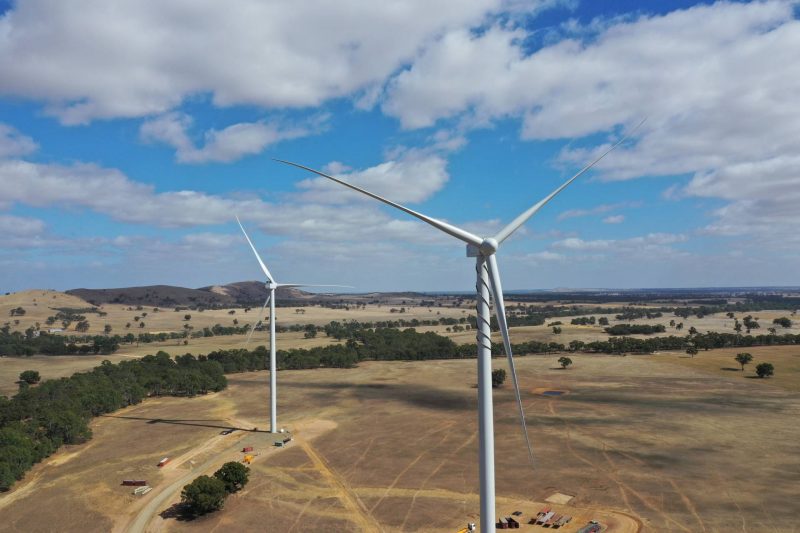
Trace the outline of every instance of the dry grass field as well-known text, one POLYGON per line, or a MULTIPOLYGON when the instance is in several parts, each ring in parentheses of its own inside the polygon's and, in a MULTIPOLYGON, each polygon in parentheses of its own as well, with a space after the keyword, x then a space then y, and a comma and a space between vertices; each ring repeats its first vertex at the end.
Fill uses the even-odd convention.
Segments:
POLYGON ((760 381, 755 372, 756 365, 763 362, 772 363, 775 367, 775 375, 767 379, 771 385, 781 387, 792 392, 800 392, 800 346, 771 346, 730 348, 706 351, 701 351, 695 358, 690 358, 684 354, 677 354, 667 352, 653 355, 657 360, 680 365, 684 367, 697 369, 710 374, 729 377, 738 375, 743 379, 760 381), (742 370, 741 366, 735 360, 736 354, 744 352, 749 353, 753 356, 753 361, 742 370))
MULTIPOLYGON (((176 311, 172 308, 137 307, 120 304, 105 304, 97 308, 106 313, 104 317, 92 312, 83 314, 90 325, 87 334, 103 334, 105 325, 111 325, 113 334, 123 335, 130 333, 182 331, 187 324, 198 330, 216 325, 233 326, 236 319, 240 325, 250 324, 256 321, 260 309, 254 308, 247 312, 241 308, 207 310, 200 312, 189 310, 176 311), (186 314, 192 315, 188 321, 184 319, 186 314)), ((393 306, 387 305, 368 305, 364 308, 334 309, 317 306, 277 308, 278 323, 283 325, 302 324, 324 325, 333 320, 346 320, 369 321, 407 319, 437 319, 444 316, 458 318, 474 312, 474 308, 428 307, 405 306, 406 312, 398 312, 402 305, 393 306)), ((55 291, 34 290, 0 296, 0 323, 9 322, 13 330, 22 331, 38 322, 44 330, 48 328, 45 324, 47 317, 56 315, 58 307, 82 308, 95 307, 78 297, 55 291), (10 317, 10 310, 21 307, 27 312, 21 317, 10 317)), ((75 334, 75 322, 65 332, 75 334)), ((51 328, 61 328, 60 322, 56 322, 51 328)))
MULTIPOLYGON (((477 518, 478 502, 475 361, 367 362, 352 370, 325 369, 279 373, 279 420, 296 435, 287 449, 267 451, 270 435, 239 431, 225 437, 218 435, 223 427, 266 427, 267 372, 229 375, 230 387, 221 393, 193 399, 159 398, 94 421, 94 437, 87 445, 67 447, 39 465, 12 491, 0 497, 1 531, 121 531, 149 521, 147 531, 454 531, 477 518), (215 468, 222 461, 241 457, 236 448, 253 441, 264 454, 255 459, 248 488, 228 500, 224 511, 190 522, 150 515, 147 503, 159 498, 158 514, 179 498, 168 486, 215 468), (130 477, 145 477, 155 490, 138 500, 119 482, 130 477), (163 455, 177 458, 162 472, 154 465, 163 455)), ((726 369, 728 355, 708 351, 690 360, 679 354, 648 356, 575 356, 573 369, 556 369, 556 357, 528 356, 517 361, 529 425, 537 459, 535 471, 528 465, 509 384, 495 391, 498 514, 523 511, 525 520, 556 492, 574 497, 568 504, 548 504, 577 518, 563 531, 573 533, 590 518, 597 518, 613 531, 696 532, 706 531, 795 532, 800 511, 800 470, 796 459, 800 446, 800 376, 793 351, 772 349, 767 353, 750 350, 758 360, 769 357, 777 369, 775 379, 751 379, 726 369), (543 396, 545 390, 566 390, 561 397, 543 396)))

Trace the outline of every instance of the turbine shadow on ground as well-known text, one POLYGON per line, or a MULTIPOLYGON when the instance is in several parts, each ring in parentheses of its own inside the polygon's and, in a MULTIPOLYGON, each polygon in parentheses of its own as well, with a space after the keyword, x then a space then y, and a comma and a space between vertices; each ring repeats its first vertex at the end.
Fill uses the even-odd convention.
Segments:
POLYGON ((284 383, 282 387, 290 389, 300 389, 315 390, 320 392, 312 393, 314 397, 322 401, 330 401, 332 395, 347 395, 359 401, 396 401, 406 403, 412 406, 432 409, 452 411, 474 410, 477 399, 472 389, 466 388, 463 393, 455 391, 411 384, 387 384, 383 383, 369 384, 363 384, 332 382, 321 382, 319 383, 284 383))
POLYGON ((138 421, 143 421, 149 424, 160 424, 158 423, 168 424, 215 428, 225 430, 234 430, 261 433, 269 433, 269 431, 250 428, 245 428, 228 425, 214 424, 203 424, 197 422, 223 422, 219 420, 197 420, 169 419, 129 416, 104 414, 100 417, 131 420, 138 421))

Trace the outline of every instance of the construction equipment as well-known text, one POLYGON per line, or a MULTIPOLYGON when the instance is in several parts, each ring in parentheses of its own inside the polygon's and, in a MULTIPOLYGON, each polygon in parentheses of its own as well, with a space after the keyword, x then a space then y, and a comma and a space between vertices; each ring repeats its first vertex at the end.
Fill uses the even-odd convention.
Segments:
POLYGON ((245 455, 243 461, 244 463, 249 464, 253 461, 254 457, 253 455, 245 455))

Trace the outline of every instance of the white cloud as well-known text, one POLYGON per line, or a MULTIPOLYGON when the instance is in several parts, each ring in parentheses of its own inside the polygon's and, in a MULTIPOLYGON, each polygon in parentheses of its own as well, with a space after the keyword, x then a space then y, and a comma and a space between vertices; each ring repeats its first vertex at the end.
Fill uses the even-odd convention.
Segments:
POLYGON ((537 252, 527 254, 522 257, 522 261, 530 262, 535 265, 537 265, 543 262, 553 262, 562 261, 566 259, 565 255, 546 250, 537 252))
POLYGON ((723 198, 732 202, 711 212, 716 220, 706 228, 706 232, 719 235, 734 236, 752 235, 758 237, 760 243, 782 248, 800 243, 800 235, 795 230, 800 221, 800 156, 781 156, 764 160, 726 165, 712 171, 697 173, 680 193, 685 196, 723 198))
POLYGON ((603 218, 603 223, 608 224, 618 224, 624 222, 626 216, 622 215, 613 215, 603 218))
POLYGON ((195 146, 187 131, 193 121, 188 115, 172 112, 146 121, 141 125, 140 134, 143 140, 151 142, 162 142, 176 149, 176 160, 182 163, 232 162, 248 155, 258 154, 268 146, 281 141, 310 135, 319 131, 324 125, 325 117, 318 117, 307 126, 287 127, 263 122, 241 123, 231 125, 221 130, 212 129, 204 133, 204 143, 202 147, 195 146))
MULTIPOLYGON (((464 0, 456 8, 448 0, 413 0, 390 6, 366 0, 296 2, 247 0, 233 0, 225 3, 209 0, 165 4, 154 0, 105 4, 89 0, 20 0, 0 18, 0 92, 50 102, 49 111, 68 124, 84 123, 96 118, 135 117, 165 112, 192 95, 210 94, 217 106, 249 104, 265 107, 314 107, 328 99, 347 96, 380 83, 403 63, 412 59, 420 46, 442 32, 481 23, 488 14, 505 8, 501 0, 464 0)), ((531 10, 555 3, 547 0, 527 3, 531 10)))
MULTIPOLYGON (((75 164, 70 166, 41 164, 18 160, 0 160, 0 207, 20 203, 37 207, 55 207, 71 210, 89 209, 121 222, 152 225, 159 227, 192 227, 230 223, 237 212, 244 221, 253 222, 262 230, 272 235, 342 242, 376 241, 396 239, 406 243, 423 244, 440 244, 449 241, 436 230, 407 217, 393 218, 381 209, 377 203, 357 203, 344 208, 338 204, 289 200, 279 204, 267 203, 257 198, 245 199, 208 194, 190 190, 157 192, 154 187, 132 180, 118 170, 90 164, 75 164)), ((388 188, 392 187, 391 181, 378 173, 376 179, 388 188)), ((304 200, 302 191, 294 200, 304 200)), ((434 162, 431 168, 441 168, 434 162)))
POLYGON ((601 204, 589 209, 573 209, 565 211, 559 214, 557 218, 559 221, 567 219, 607 213, 615 210, 633 207, 640 207, 642 202, 619 202, 621 203, 607 204, 601 204))
POLYGON ((168 227, 214 224, 229 221, 236 209, 251 209, 263 207, 263 203, 257 200, 238 201, 194 191, 173 191, 156 193, 154 187, 131 180, 120 171, 89 164, 78 163, 70 166, 41 164, 18 160, 0 161, 0 205, 18 202, 38 207, 53 206, 64 208, 87 208, 124 222, 143 223, 168 227))
POLYGON ((32 238, 41 235, 45 230, 45 223, 41 220, 34 218, 0 214, 0 234, 4 239, 21 238, 32 238))
MULTIPOLYGON (((607 20, 599 19, 584 27, 572 23, 566 37, 527 55, 522 41, 531 34, 514 27, 496 25, 478 34, 459 28, 446 33, 422 51, 417 61, 391 79, 383 99, 383 111, 398 118, 406 128, 430 126, 442 119, 472 117, 473 124, 480 126, 505 117, 522 117, 522 138, 536 140, 586 136, 637 123, 642 117, 648 117, 635 142, 616 151, 596 166, 605 179, 628 179, 640 176, 694 174, 693 180, 681 195, 723 198, 732 203, 712 213, 716 220, 708 231, 727 234, 748 234, 777 243, 794 239, 797 208, 793 191, 800 191, 800 178, 795 157, 800 151, 800 110, 796 95, 800 93, 800 22, 795 17, 796 1, 770 0, 750 3, 718 2, 656 16, 629 16, 607 20)), ((581 165, 606 149, 608 143, 590 148, 566 148, 559 157, 564 162, 581 165)))
MULTIPOLYGON (((528 34, 518 29, 496 26, 476 35, 462 28, 447 33, 426 49, 413 65, 396 76, 388 88, 384 111, 398 117, 406 127, 430 126, 437 120, 468 111, 485 118, 524 115, 523 136, 534 140, 582 136, 650 116, 647 133, 669 125, 672 132, 677 127, 699 124, 712 117, 730 124, 729 108, 738 108, 748 127, 753 117, 780 116, 780 111, 793 104, 793 90, 800 83, 792 71, 798 67, 793 59, 799 37, 790 2, 774 1, 744 4, 724 2, 611 25, 588 43, 568 38, 527 56, 523 50, 523 40, 528 34)), ((720 143, 719 136, 702 144, 720 143)), ((785 117, 780 123, 787 125, 792 122, 785 117)), ((741 139, 746 135, 729 130, 741 139)))
MULTIPOLYGON (((333 173, 336 177, 397 202, 422 202, 443 188, 449 179, 446 168, 447 162, 442 156, 414 150, 400 154, 400 157, 363 170, 344 173, 333 173)), ((349 203, 355 200, 370 200, 363 194, 350 190, 325 178, 319 177, 302 180, 298 186, 306 191, 302 196, 302 200, 323 203, 349 203)), ((334 167, 343 168, 340 163, 336 162, 334 167)))
POLYGON ((36 143, 29 137, 22 134, 12 127, 0 122, 0 158, 24 156, 36 151, 38 147, 36 143))
POLYGON ((574 251, 608 252, 613 254, 654 252, 658 251, 665 252, 673 249, 669 245, 687 241, 687 237, 682 234, 658 233, 651 233, 644 236, 625 239, 603 239, 589 240, 573 237, 554 242, 553 247, 559 249, 574 251))

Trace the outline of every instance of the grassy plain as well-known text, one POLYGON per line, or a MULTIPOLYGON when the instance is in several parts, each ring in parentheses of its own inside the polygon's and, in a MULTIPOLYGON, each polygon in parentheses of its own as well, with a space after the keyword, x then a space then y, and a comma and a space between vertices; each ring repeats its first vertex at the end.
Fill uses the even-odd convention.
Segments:
MULTIPOLYGON (((792 351, 771 348, 768 355, 784 381, 749 379, 738 372, 719 370, 727 356, 705 351, 692 360, 681 354, 621 357, 577 355, 573 369, 558 370, 555 357, 529 356, 517 360, 537 466, 533 471, 527 461, 509 384, 494 392, 498 514, 521 510, 526 520, 554 492, 574 496, 568 504, 551 506, 577 517, 564 531, 571 533, 595 517, 615 531, 670 531, 691 533, 703 531, 796 531, 796 519, 800 514, 799 425, 790 422, 800 414, 800 375, 792 351), (542 396, 544 390, 566 390, 562 397, 542 396)), ((368 362, 352 370, 326 369, 279 373, 279 420, 297 436, 288 448, 256 457, 247 489, 229 499, 223 512, 191 522, 155 516, 148 531, 270 530, 295 531, 453 531, 478 518, 477 426, 474 360, 413 362, 368 362)), ((147 503, 182 475, 205 472, 202 467, 242 456, 234 451, 247 439, 260 435, 239 431, 222 438, 218 432, 225 427, 267 427, 267 372, 229 375, 230 387, 224 392, 195 399, 156 398, 93 422, 94 438, 87 445, 67 447, 39 465, 10 493, 0 496, 1 531, 122 531, 146 510, 147 503), (145 477, 155 490, 137 501, 119 482, 128 477, 145 477), (179 458, 164 472, 154 465, 163 456, 179 458)), ((172 493, 158 512, 168 509, 178 496, 172 493)))

